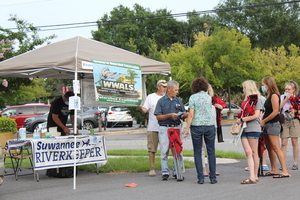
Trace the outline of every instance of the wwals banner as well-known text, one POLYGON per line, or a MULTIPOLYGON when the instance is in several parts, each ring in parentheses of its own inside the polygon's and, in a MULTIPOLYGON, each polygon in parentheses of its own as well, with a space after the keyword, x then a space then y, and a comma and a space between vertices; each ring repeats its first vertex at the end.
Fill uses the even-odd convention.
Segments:
POLYGON ((140 105, 142 100, 142 91, 141 72, 141 68, 139 65, 124 63, 112 62, 108 61, 92 60, 93 64, 93 75, 95 84, 96 100, 105 103, 113 103, 127 105, 140 105))
POLYGON ((35 170, 39 170, 51 168, 59 167, 74 166, 74 159, 76 156, 76 165, 82 165, 96 163, 100 166, 106 164, 107 160, 107 156, 105 144, 105 140, 104 136, 84 136, 76 138, 76 145, 74 141, 74 137, 58 137, 54 139, 32 139, 32 152, 34 159, 34 166, 35 170), (76 148, 76 154, 75 151, 75 146, 76 148))

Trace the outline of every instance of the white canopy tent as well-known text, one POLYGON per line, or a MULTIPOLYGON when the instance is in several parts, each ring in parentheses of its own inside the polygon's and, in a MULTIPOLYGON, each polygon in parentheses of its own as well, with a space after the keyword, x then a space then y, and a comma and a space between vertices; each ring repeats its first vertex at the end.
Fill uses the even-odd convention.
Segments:
POLYGON ((170 73, 170 67, 169 63, 165 63, 150 59, 140 55, 97 41, 78 36, 73 38, 50 44, 45 46, 25 53, 4 61, 0 62, 0 77, 15 77, 30 78, 28 77, 45 78, 74 79, 75 74, 79 74, 83 73, 85 78, 92 78, 92 69, 84 69, 82 66, 82 61, 90 62, 92 59, 136 64, 142 67, 142 74, 163 73, 170 73))
MULTIPOLYGON (((170 67, 169 63, 165 63, 150 59, 140 55, 97 41, 78 36, 73 38, 50 44, 34 50, 25 53, 4 61, 0 62, 0 77, 38 78, 46 78, 69 79, 77 80, 80 74, 80 78, 89 79, 93 79, 93 70, 89 67, 84 67, 83 62, 90 62, 92 59, 116 62, 128 63, 140 65, 142 70, 142 74, 162 73, 163 74, 170 73, 170 67)), ((74 189, 76 189, 76 175, 74 175, 74 189)), ((75 125, 77 120, 77 112, 75 109, 75 125)), ((143 87, 145 90, 145 83, 143 80, 143 87)), ((76 158, 74 164, 74 170, 75 168, 76 158)), ((75 144, 76 142, 76 136, 75 138, 75 144)))

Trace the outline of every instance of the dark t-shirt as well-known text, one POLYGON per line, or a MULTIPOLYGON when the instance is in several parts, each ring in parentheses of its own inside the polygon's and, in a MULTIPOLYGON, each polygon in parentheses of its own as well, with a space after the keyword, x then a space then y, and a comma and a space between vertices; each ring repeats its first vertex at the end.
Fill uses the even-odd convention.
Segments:
MULTIPOLYGON (((184 105, 181 100, 177 97, 175 97, 171 100, 167 95, 165 95, 159 99, 156 106, 154 113, 154 115, 163 115, 171 113, 186 112, 184 105)), ((180 118, 175 119, 169 118, 167 119, 162 121, 158 121, 159 124, 162 125, 179 124, 181 123, 180 118)))
POLYGON ((55 122, 52 117, 52 114, 56 114, 59 115, 59 118, 64 125, 66 125, 69 113, 70 115, 74 115, 74 110, 70 110, 68 109, 68 105, 65 104, 61 96, 60 98, 55 99, 51 104, 50 110, 47 121, 47 129, 49 129, 49 127, 58 127, 56 131, 61 132, 61 136, 66 135, 63 131, 61 127, 58 126, 55 122))
MULTIPOLYGON (((273 111, 273 109, 271 101, 271 97, 273 94, 268 98, 267 98, 264 104, 265 112, 263 118, 263 119, 267 118, 273 111)), ((274 118, 267 122, 265 123, 272 123, 277 122, 279 121, 279 117, 277 114, 274 118)), ((278 94, 277 94, 279 98, 279 105, 280 103, 280 98, 278 94)))

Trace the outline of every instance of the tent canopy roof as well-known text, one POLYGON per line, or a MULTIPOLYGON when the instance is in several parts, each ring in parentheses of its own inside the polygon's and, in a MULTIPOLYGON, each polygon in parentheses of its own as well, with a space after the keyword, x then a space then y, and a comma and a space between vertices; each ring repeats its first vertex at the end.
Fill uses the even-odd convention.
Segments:
POLYGON ((28 77, 46 78, 74 79, 75 73, 84 74, 84 78, 92 78, 92 69, 87 69, 82 67, 82 61, 91 62, 92 59, 116 62, 128 63, 140 65, 142 70, 142 74, 163 73, 170 73, 170 67, 169 63, 165 63, 150 59, 140 55, 130 52, 126 50, 109 45, 107 44, 78 36, 69 39, 47 45, 6 60, 1 62, 0 63, 0 77, 13 77, 30 78, 28 77))

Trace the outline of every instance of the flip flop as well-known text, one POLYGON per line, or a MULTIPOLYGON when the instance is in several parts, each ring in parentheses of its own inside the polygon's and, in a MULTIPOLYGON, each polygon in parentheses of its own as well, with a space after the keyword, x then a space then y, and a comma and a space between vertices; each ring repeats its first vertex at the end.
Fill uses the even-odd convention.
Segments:
POLYGON ((275 176, 279 174, 275 173, 268 172, 263 175, 265 176, 275 176))
POLYGON ((210 175, 208 174, 204 174, 205 177, 208 177, 210 175))
POLYGON ((287 178, 292 177, 290 174, 286 175, 282 174, 278 174, 278 175, 273 176, 273 178, 287 178))
POLYGON ((298 170, 298 165, 294 164, 293 163, 292 170, 298 170))

